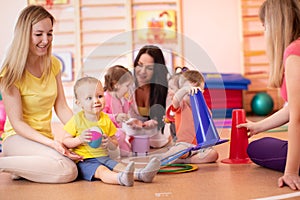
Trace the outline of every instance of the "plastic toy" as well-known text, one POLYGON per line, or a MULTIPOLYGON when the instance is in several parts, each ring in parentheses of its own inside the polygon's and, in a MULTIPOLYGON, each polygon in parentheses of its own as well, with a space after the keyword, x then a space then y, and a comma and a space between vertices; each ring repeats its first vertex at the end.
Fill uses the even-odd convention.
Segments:
POLYGON ((175 117, 173 111, 172 113, 172 108, 173 107, 169 106, 166 112, 166 122, 175 122, 175 117))
POLYGON ((219 135, 216 128, 211 116, 204 98, 202 92, 199 92, 194 95, 190 95, 190 101, 191 103, 194 122, 195 130, 196 134, 197 144, 196 146, 185 149, 174 154, 161 160, 161 165, 163 166, 168 164, 172 161, 191 151, 199 150, 199 149, 208 147, 220 144, 229 141, 228 139, 220 139, 219 135))
POLYGON ((256 115, 263 116, 268 115, 273 109, 274 103, 272 97, 268 94, 264 92, 260 92, 255 95, 251 101, 251 108, 254 114, 255 113, 256 115))
POLYGON ((103 133, 101 129, 97 127, 93 127, 89 129, 89 131, 92 135, 91 142, 87 143, 93 148, 97 148, 101 145, 102 141, 102 135, 103 133))
POLYGON ((150 150, 150 139, 148 135, 143 135, 145 136, 134 136, 132 139, 131 145, 132 147, 132 151, 135 156, 138 156, 139 154, 143 154, 147 155, 150 150))
POLYGON ((4 130, 4 126, 6 119, 6 113, 2 99, 2 95, 0 93, 0 137, 1 135, 4 130))
POLYGON ((129 137, 130 135, 132 139, 131 143, 132 151, 134 156, 143 155, 147 155, 150 150, 150 137, 151 137, 157 134, 158 132, 157 126, 154 127, 150 129, 147 129, 141 126, 142 127, 137 128, 133 128, 128 124, 132 121, 137 120, 133 118, 132 118, 127 121, 128 122, 123 122, 122 127, 122 128, 129 137))
POLYGON ((168 164, 170 165, 163 166, 159 171, 159 173, 183 173, 193 171, 198 169, 198 166, 194 164, 168 164))
POLYGON ((2 147, 1 140, 2 140, 1 136, 4 131, 4 126, 6 119, 6 113, 4 105, 2 100, 2 96, 0 93, 0 152, 2 152, 2 147))
POLYGON ((234 109, 232 112, 232 126, 231 130, 230 149, 230 154, 228 159, 221 160, 222 163, 233 164, 241 164, 250 163, 251 161, 249 158, 247 153, 248 141, 247 129, 245 127, 241 128, 236 128, 236 125, 247 122, 246 121, 246 117, 245 112, 243 109, 234 109))

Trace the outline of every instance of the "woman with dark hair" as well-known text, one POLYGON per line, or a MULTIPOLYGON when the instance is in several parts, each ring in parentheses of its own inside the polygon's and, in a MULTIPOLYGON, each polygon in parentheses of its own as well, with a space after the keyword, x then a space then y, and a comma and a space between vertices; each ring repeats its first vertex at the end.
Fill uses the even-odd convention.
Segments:
POLYGON ((132 117, 136 118, 144 122, 143 124, 145 128, 149 128, 153 127, 157 125, 159 133, 150 138, 150 146, 155 147, 161 147, 167 144, 169 140, 163 133, 164 129, 164 125, 163 116, 165 115, 167 94, 168 92, 168 82, 167 78, 168 72, 167 68, 165 64, 165 60, 161 49, 156 46, 152 45, 146 45, 140 49, 136 58, 134 62, 134 71, 135 83, 136 87, 134 93, 134 101, 133 108, 130 113, 132 117))

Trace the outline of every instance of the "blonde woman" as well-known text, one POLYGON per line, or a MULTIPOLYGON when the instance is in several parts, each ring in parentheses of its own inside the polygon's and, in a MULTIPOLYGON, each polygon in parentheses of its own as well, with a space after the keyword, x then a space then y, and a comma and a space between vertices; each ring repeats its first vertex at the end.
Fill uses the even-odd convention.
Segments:
POLYGON ((281 140, 274 138, 268 137, 256 140, 249 144, 248 149, 249 156, 253 162, 264 167, 283 172, 285 173, 278 180, 278 186, 282 188, 285 184, 294 190, 300 190, 300 184, 299 170, 300 160, 300 106, 299 102, 300 96, 300 43, 300 4, 299 0, 267 0, 262 4, 259 15, 265 29, 265 36, 267 44, 267 53, 269 57, 270 65, 270 79, 269 77, 270 86, 277 88, 281 88, 281 94, 283 98, 288 104, 278 111, 269 117, 259 122, 248 122, 237 127, 246 127, 249 131, 249 137, 259 133, 282 125, 288 122, 288 137, 287 141, 281 140))
POLYGON ((14 37, 12 43, 2 66, 1 73, 1 90, 6 111, 8 117, 3 135, 3 157, 0 158, 0 171, 11 173, 14 178, 21 177, 35 182, 48 183, 63 183, 70 182, 76 179, 78 172, 75 164, 71 159, 76 160, 82 158, 68 151, 62 143, 62 136, 56 135, 52 132, 51 127, 52 109, 54 109, 61 122, 65 124, 73 115, 72 111, 67 105, 62 86, 60 64, 58 60, 51 56, 52 50, 53 29, 54 17, 41 6, 32 5, 25 8, 21 13, 15 27, 14 37))

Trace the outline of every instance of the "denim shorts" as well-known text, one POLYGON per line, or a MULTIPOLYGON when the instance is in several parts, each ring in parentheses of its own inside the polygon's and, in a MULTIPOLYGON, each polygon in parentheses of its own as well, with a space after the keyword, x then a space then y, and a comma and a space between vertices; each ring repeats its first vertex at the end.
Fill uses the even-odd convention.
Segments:
POLYGON ((102 157, 85 159, 83 159, 85 160, 77 163, 79 178, 90 181, 93 181, 95 173, 98 167, 102 165, 105 166, 111 170, 113 170, 113 169, 118 163, 117 161, 113 160, 109 157, 107 156, 102 157))

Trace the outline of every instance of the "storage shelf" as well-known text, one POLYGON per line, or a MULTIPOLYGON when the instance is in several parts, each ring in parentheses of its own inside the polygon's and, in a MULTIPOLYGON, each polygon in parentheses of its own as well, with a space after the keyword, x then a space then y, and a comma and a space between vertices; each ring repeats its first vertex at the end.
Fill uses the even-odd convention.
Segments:
POLYGON ((76 33, 73 31, 55 31, 55 35, 70 35, 76 33))
POLYGON ((261 56, 265 56, 266 55, 266 51, 264 50, 245 50, 244 53, 245 58, 246 57, 261 56))
POLYGON ((255 21, 259 21, 259 17, 256 15, 247 15, 243 16, 243 21, 246 22, 255 21))
MULTIPOLYGON (((106 43, 102 43, 101 46, 117 46, 124 45, 127 43, 125 42, 104 42, 106 43)), ((100 44, 98 43, 82 43, 83 46, 97 46, 100 44)))
POLYGON ((260 67, 269 66, 269 63, 263 63, 265 62, 261 63, 251 63, 245 62, 244 65, 246 67, 260 67))
POLYGON ((81 4, 80 8, 81 6, 81 8, 92 7, 92 8, 99 7, 115 7, 115 6, 119 7, 123 7, 125 5, 122 3, 99 3, 95 4, 81 4))
POLYGON ((54 22, 57 23, 61 23, 70 22, 74 22, 74 18, 62 18, 64 19, 59 19, 61 20, 54 22))
POLYGON ((85 17, 81 18, 82 23, 84 21, 91 21, 106 20, 121 20, 125 19, 123 20, 127 19, 123 16, 105 16, 101 17, 85 17))
POLYGON ((105 33, 109 33, 113 34, 114 33, 119 33, 127 31, 124 29, 115 29, 105 30, 101 29, 103 30, 84 30, 80 32, 83 34, 94 34, 105 33))
POLYGON ((134 2, 133 5, 136 6, 151 5, 159 5, 157 4, 162 5, 174 5, 172 4, 176 5, 176 2, 174 1, 167 2, 166 0, 166 2, 160 1, 153 1, 151 2, 134 2))
POLYGON ((244 37, 259 37, 264 35, 264 31, 245 31, 243 34, 244 37))
POLYGON ((245 77, 251 79, 251 80, 254 79, 268 79, 268 74, 265 72, 261 73, 256 73, 250 74, 252 73, 244 74, 245 77))
POLYGON ((59 48, 64 48, 73 47, 76 45, 73 43, 70 43, 66 44, 53 44, 54 47, 59 48))

